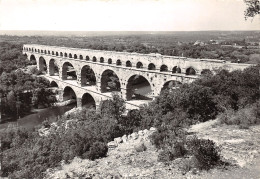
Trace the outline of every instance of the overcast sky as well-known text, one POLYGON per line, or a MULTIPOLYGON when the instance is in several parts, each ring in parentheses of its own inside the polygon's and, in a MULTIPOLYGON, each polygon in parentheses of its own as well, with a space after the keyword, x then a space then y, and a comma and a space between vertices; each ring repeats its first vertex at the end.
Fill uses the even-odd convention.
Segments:
POLYGON ((260 30, 260 17, 255 17, 253 21, 249 20, 245 22, 244 17, 245 4, 242 0, 0 0, 0 30, 60 30, 65 31, 69 30, 76 31, 174 31, 215 30, 260 30))

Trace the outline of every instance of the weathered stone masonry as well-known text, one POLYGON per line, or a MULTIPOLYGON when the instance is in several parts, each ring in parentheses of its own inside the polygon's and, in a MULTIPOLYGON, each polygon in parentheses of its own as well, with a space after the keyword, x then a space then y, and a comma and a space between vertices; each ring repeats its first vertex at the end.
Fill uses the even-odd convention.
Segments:
POLYGON ((242 70, 251 65, 247 64, 235 64, 221 60, 203 59, 194 59, 182 57, 166 56, 155 54, 142 54, 122 52, 107 51, 84 49, 62 47, 38 45, 36 44, 25 44, 23 47, 23 53, 26 54, 29 59, 32 55, 36 56, 37 68, 42 71, 43 67, 43 59, 45 60, 47 67, 47 71, 50 81, 55 79, 51 78, 54 74, 54 62, 58 65, 59 71, 59 80, 57 82, 61 92, 61 95, 65 87, 69 85, 75 92, 77 96, 78 106, 81 106, 82 100, 81 102, 82 97, 86 92, 93 96, 97 106, 103 100, 109 98, 106 94, 102 93, 103 84, 102 83, 102 76, 106 70, 110 70, 117 74, 119 78, 121 90, 121 95, 124 100, 128 101, 130 98, 132 90, 130 85, 131 81, 130 79, 135 75, 140 75, 147 79, 151 87, 153 96, 158 96, 165 83, 173 80, 183 83, 189 83, 198 78, 202 71, 206 69, 213 71, 220 68, 229 70, 230 71, 240 69, 242 70), (96 79, 96 86, 91 90, 82 89, 82 85, 81 73, 84 66, 89 66, 94 72, 96 79), (66 83, 66 74, 65 67, 69 62, 75 69, 77 77, 77 85, 72 86, 66 83), (193 70, 193 74, 188 74, 191 69, 193 70))

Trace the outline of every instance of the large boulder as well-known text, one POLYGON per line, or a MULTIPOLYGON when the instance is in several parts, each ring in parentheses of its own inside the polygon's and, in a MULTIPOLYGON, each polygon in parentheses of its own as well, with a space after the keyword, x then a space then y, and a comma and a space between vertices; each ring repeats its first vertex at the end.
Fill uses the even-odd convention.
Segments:
POLYGON ((157 129, 153 127, 151 127, 150 130, 152 132, 156 131, 157 129))
POLYGON ((122 138, 123 142, 127 142, 128 140, 127 136, 125 134, 122 138))
POLYGON ((144 134, 143 130, 139 130, 141 131, 138 131, 138 135, 141 136, 145 135, 144 134))
POLYGON ((135 132, 131 134, 131 138, 134 140, 135 140, 140 136, 135 132))
POLYGON ((116 138, 114 138, 114 141, 118 144, 123 142, 123 139, 120 137, 116 138))
POLYGON ((114 141, 112 141, 107 144, 108 148, 116 148, 118 146, 116 142, 114 141))
POLYGON ((146 129, 144 130, 143 131, 144 135, 148 134, 149 131, 146 129))

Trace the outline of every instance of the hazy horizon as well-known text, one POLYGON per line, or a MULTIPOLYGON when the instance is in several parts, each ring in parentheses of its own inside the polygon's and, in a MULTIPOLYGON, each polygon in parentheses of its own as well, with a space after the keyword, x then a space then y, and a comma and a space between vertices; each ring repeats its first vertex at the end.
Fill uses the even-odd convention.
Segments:
POLYGON ((61 0, 0 0, 0 30, 53 31, 149 31, 153 32, 162 31, 248 31, 260 30, 260 15, 256 16, 253 20, 244 20, 244 12, 246 8, 245 3, 241 0, 151 0, 61 0))
POLYGON ((73 36, 93 36, 112 35, 134 35, 151 34, 149 35, 158 34, 164 34, 193 33, 207 32, 210 33, 240 33, 238 32, 244 33, 248 32, 249 33, 251 32, 260 33, 260 30, 211 30, 191 31, 65 31, 41 30, 0 30, 0 35, 22 36, 46 36, 44 35, 51 36, 64 36, 68 35, 73 36))

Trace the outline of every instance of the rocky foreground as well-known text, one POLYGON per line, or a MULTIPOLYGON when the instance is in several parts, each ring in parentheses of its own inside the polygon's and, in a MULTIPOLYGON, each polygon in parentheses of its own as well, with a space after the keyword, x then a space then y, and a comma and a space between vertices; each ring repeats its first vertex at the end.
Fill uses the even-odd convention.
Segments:
POLYGON ((157 161, 159 151, 150 143, 149 136, 156 130, 153 128, 116 139, 108 144, 110 148, 107 157, 93 161, 76 158, 68 164, 62 163, 60 168, 50 169, 46 172, 46 178, 128 178, 195 178, 219 178, 243 178, 260 179, 260 159, 259 155, 260 151, 260 125, 250 127, 250 129, 240 129, 236 126, 232 126, 220 125, 217 120, 215 120, 192 126, 189 130, 189 132, 195 133, 199 136, 197 137, 210 139, 216 142, 221 148, 221 156, 233 165, 223 168, 216 168, 209 171, 203 171, 197 172, 195 169, 190 172, 184 172, 182 167, 185 167, 185 159, 178 159, 167 165, 157 161), (141 145, 147 148, 145 151, 139 150, 141 145))

